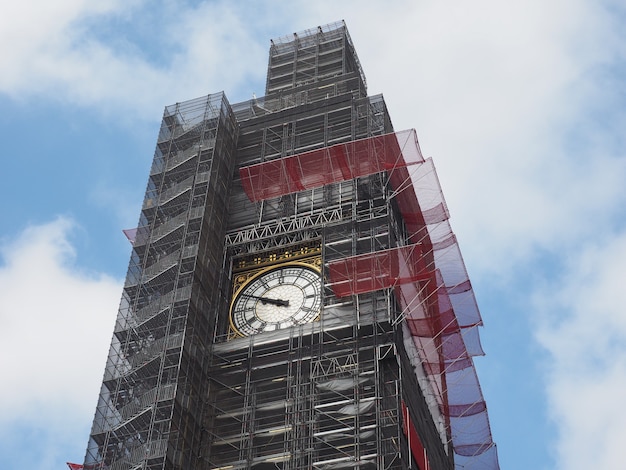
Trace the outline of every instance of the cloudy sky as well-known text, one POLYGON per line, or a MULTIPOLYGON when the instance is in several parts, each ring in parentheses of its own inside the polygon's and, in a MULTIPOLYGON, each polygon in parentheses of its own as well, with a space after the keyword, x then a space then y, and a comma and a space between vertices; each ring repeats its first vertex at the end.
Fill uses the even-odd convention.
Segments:
POLYGON ((486 356, 476 359, 502 469, 624 469, 622 449, 626 436, 626 313, 619 305, 624 296, 626 246, 626 6, 619 0, 428 1, 424 0, 255 2, 147 0, 27 0, 4 6, 0 21, 0 156, 2 164, 0 250, 0 468, 63 469, 66 461, 82 461, 131 248, 120 230, 136 226, 163 106, 224 90, 232 103, 263 94, 269 39, 342 19, 346 21, 367 77, 370 94, 384 93, 396 130, 416 127, 424 155, 433 156, 485 323, 481 333, 486 356))

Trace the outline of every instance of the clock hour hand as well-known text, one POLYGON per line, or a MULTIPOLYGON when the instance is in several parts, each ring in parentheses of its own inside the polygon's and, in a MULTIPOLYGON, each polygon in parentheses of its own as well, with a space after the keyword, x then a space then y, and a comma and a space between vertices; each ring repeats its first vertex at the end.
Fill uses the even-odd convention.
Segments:
POLYGON ((278 306, 289 306, 289 302, 288 300, 278 299, 269 298, 251 295, 249 294, 240 294, 244 297, 260 300, 262 304, 270 304, 278 306))

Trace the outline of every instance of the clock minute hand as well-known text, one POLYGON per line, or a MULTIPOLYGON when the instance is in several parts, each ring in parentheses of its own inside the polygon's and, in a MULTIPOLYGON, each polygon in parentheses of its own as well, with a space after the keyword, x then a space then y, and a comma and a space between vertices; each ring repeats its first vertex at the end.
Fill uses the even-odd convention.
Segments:
POLYGON ((288 300, 269 298, 251 295, 249 294, 242 294, 242 296, 255 299, 260 300, 262 304, 270 304, 278 306, 289 306, 289 302, 288 300))

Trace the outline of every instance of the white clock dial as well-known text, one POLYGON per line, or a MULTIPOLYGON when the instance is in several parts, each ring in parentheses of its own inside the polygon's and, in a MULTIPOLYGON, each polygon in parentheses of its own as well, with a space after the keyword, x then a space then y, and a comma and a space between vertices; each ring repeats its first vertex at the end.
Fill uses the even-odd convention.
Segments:
POLYGON ((231 323, 236 332, 244 336, 285 328, 300 324, 309 323, 318 317, 321 307, 321 277, 319 271, 312 266, 302 263, 289 263, 260 272, 249 279, 236 293, 231 306, 231 323))

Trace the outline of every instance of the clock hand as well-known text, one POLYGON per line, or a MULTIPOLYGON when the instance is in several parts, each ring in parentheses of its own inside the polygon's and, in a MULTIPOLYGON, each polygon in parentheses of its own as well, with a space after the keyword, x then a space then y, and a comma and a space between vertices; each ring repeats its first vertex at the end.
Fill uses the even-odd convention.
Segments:
POLYGON ((278 306, 289 306, 289 300, 276 299, 257 296, 252 295, 248 294, 240 294, 244 297, 246 297, 255 299, 260 300, 262 304, 270 304, 278 306))

